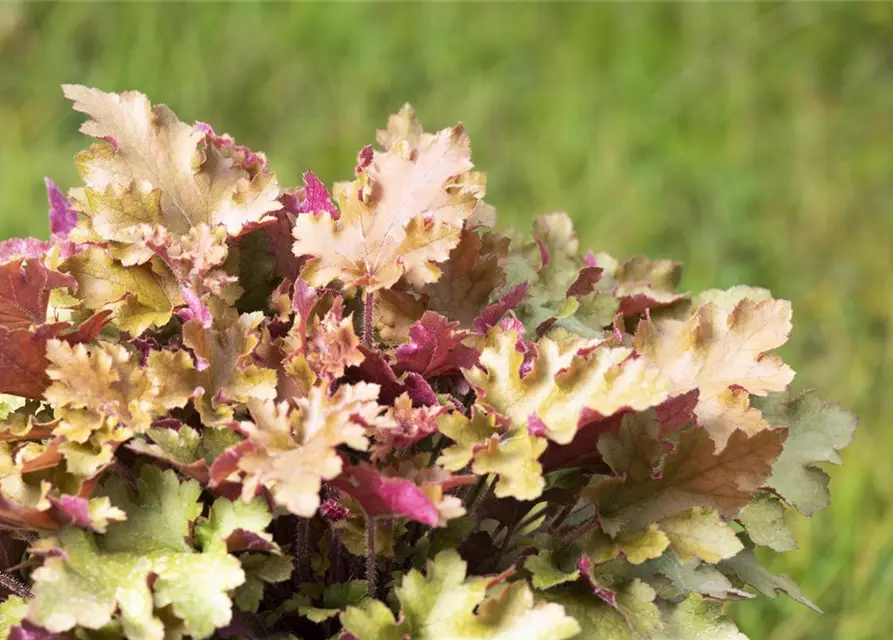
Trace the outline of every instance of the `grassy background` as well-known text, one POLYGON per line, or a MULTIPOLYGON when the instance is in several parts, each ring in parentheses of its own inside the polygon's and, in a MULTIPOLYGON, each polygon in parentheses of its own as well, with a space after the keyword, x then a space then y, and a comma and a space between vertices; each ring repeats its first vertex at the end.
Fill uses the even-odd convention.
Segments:
POLYGON ((797 526, 801 549, 774 564, 792 575, 827 613, 823 618, 789 601, 754 601, 734 609, 742 628, 754 638, 889 638, 888 608, 893 599, 893 413, 890 332, 893 319, 893 150, 893 84, 889 83, 893 44, 893 4, 745 5, 265 5, 157 4, 0 5, 0 237, 46 233, 43 175, 68 188, 77 180, 70 157, 87 143, 75 132, 82 116, 71 113, 57 85, 74 81, 112 90, 138 89, 171 106, 187 121, 201 119, 268 153, 282 183, 293 184, 310 167, 327 182, 350 176, 355 154, 403 101, 411 101, 431 129, 463 119, 475 144, 475 161, 491 178, 490 198, 506 223, 526 225, 532 216, 560 208, 573 214, 585 245, 623 255, 639 252, 686 262, 688 288, 759 284, 794 302, 796 331, 782 355, 799 371, 798 386, 819 386, 825 396, 854 408, 863 417, 859 436, 833 477, 834 507, 797 526))

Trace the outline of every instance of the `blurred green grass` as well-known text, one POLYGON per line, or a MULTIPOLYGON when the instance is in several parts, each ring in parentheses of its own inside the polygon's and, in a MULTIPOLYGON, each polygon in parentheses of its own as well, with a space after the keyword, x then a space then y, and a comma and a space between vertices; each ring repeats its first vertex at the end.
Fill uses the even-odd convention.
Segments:
POLYGON ((110 90, 138 89, 174 108, 187 121, 201 119, 268 153, 282 183, 295 184, 301 172, 311 168, 327 182, 350 176, 355 154, 403 101, 411 101, 431 129, 463 119, 475 144, 475 162, 490 175, 490 201, 498 207, 504 224, 526 225, 535 214, 563 208, 575 218, 585 245, 623 255, 639 252, 681 260, 688 267, 684 285, 693 289, 747 283, 764 286, 795 304, 795 332, 782 354, 799 372, 797 386, 821 388, 823 396, 851 407, 863 418, 859 436, 832 477, 833 507, 797 527, 802 548, 773 564, 793 576, 827 613, 821 617, 787 600, 750 602, 733 610, 751 638, 889 638, 888 608, 893 599, 893 402, 890 398, 893 246, 893 86, 891 80, 893 4, 574 5, 158 4, 0 5, 0 237, 46 233, 44 174, 66 187, 77 182, 71 156, 87 144, 75 131, 81 119, 61 97, 60 82, 79 82, 110 90))

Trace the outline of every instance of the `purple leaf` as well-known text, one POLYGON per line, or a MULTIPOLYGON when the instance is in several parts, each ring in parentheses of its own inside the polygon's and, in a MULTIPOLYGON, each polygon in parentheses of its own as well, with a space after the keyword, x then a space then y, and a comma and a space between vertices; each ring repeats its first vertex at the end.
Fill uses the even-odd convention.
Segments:
POLYGON ((420 375, 415 373, 408 373, 404 378, 403 383, 409 395, 413 402, 413 406, 433 406, 438 404, 437 396, 430 384, 420 375))
POLYGON ((23 620, 20 624, 13 627, 9 630, 8 640, 68 640, 74 637, 70 633, 60 633, 52 632, 36 625, 27 620, 23 620))
POLYGON ((36 259, 43 258, 50 246, 50 243, 34 238, 31 237, 27 238, 14 238, 6 241, 0 242, 0 262, 7 262, 18 257, 36 259))
POLYGON ((367 515, 371 517, 404 517, 434 527, 438 522, 438 512, 436 506, 430 501, 415 483, 400 477, 386 477, 373 467, 345 465, 341 475, 330 484, 357 500, 367 515))
POLYGON ((585 266, 579 273, 577 278, 574 282, 568 289, 566 295, 568 297, 577 297, 585 295, 592 292, 595 286, 601 278, 603 271, 601 267, 585 266))
POLYGON ((505 313, 515 308, 523 300, 527 293, 528 284, 525 282, 518 285, 498 300, 484 308, 480 315, 473 322, 473 327, 475 332, 481 334, 486 334, 488 330, 499 323, 505 313))
POLYGON ((329 192, 325 185, 318 179, 314 173, 308 171, 303 174, 302 178, 304 183, 304 197, 298 209, 297 213, 311 213, 328 212, 333 218, 338 219, 339 215, 339 211, 332 202, 329 192))
POLYGON ((457 331, 458 322, 451 322, 440 314, 427 310, 420 320, 410 327, 410 342, 399 347, 396 352, 397 362, 394 370, 399 374, 409 371, 417 373, 427 378, 459 371, 463 369, 474 367, 478 363, 479 352, 461 343, 467 334, 463 331, 457 331))
POLYGON ((71 207, 65 195, 51 179, 45 177, 45 182, 49 206, 49 217, 51 234, 55 237, 66 238, 77 223, 77 214, 71 207))

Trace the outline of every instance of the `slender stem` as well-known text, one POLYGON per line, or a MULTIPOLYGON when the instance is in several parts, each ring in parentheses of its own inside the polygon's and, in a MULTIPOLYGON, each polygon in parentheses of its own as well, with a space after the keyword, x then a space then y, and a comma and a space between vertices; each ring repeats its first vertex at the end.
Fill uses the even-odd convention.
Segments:
MULTIPOLYGON (((469 515, 476 521, 479 522, 478 513, 484 503, 492 490, 496 482, 491 482, 483 486, 478 492, 468 510, 469 515)), ((482 479, 487 480, 490 476, 482 476, 482 479)))
POLYGON ((597 517, 593 517, 592 519, 565 533, 560 540, 560 546, 562 547, 566 546, 583 535, 601 526, 597 517))
POLYGON ((571 513, 573 509, 573 505, 565 507, 558 513, 556 517, 550 525, 551 529, 556 529, 560 527, 571 513))
POLYGON ((365 294, 364 309, 363 341, 367 346, 371 346, 373 341, 374 319, 374 292, 370 291, 365 294))
POLYGON ((367 515, 366 520, 366 576, 368 587, 368 595, 373 599, 377 598, 377 573, 375 548, 376 528, 376 520, 371 516, 367 515))
POLYGON ((0 571, 0 586, 14 595, 18 596, 25 599, 29 599, 32 597, 32 593, 28 586, 24 584, 6 572, 0 571))
POLYGON ((306 518, 298 518, 295 539, 295 548, 294 553, 296 565, 296 569, 295 578, 299 584, 311 581, 310 568, 310 562, 311 558, 310 547, 310 519, 306 518))
POLYGON ((330 569, 331 581, 333 583, 345 582, 344 569, 343 552, 340 537, 335 529, 330 526, 327 533, 329 539, 330 549, 330 561, 331 567, 330 569))

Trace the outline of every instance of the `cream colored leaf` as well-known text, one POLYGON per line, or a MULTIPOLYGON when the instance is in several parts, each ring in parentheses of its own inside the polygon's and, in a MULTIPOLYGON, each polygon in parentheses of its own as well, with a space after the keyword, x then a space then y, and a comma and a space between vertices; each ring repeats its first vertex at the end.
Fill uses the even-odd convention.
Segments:
POLYGON ((312 284, 322 286, 336 279, 374 291, 391 287, 403 276, 417 286, 436 281, 441 272, 435 264, 447 259, 450 251, 458 242, 462 224, 473 215, 484 192, 483 176, 471 173, 470 142, 462 125, 433 134, 419 134, 410 114, 406 111, 382 139, 388 145, 385 151, 372 152, 361 161, 358 178, 353 183, 339 183, 333 190, 342 215, 337 221, 329 212, 298 216, 294 229, 294 254, 311 257, 301 275, 312 284))
POLYGON ((745 297, 730 312, 712 304, 702 305, 686 320, 667 319, 641 322, 633 342, 634 347, 646 361, 658 367, 670 384, 672 394, 699 388, 699 401, 695 412, 699 423, 708 431, 720 450, 725 446, 731 434, 738 429, 750 435, 769 427, 749 406, 747 393, 761 396, 771 391, 783 391, 793 378, 794 372, 777 357, 766 353, 785 343, 791 328, 791 307, 789 302, 781 300, 767 300, 757 303, 745 297), (730 387, 743 388, 748 393, 729 391, 730 387))
POLYGON ((271 401, 252 400, 249 404, 253 421, 242 423, 242 428, 257 447, 239 460, 239 468, 246 474, 242 496, 249 500, 260 485, 269 489, 275 501, 301 517, 312 517, 320 503, 319 493, 324 480, 332 480, 341 473, 342 461, 335 448, 342 444, 359 451, 367 449, 366 427, 391 428, 396 426, 385 413, 387 408, 378 404, 379 385, 365 383, 342 385, 330 396, 326 386, 313 386, 307 397, 294 400, 297 408, 291 409, 288 403, 277 404, 271 401))
POLYGON ((235 235, 247 224, 267 220, 269 213, 282 207, 278 201, 279 189, 273 174, 260 173, 252 179, 246 170, 224 155, 212 144, 200 145, 206 136, 203 131, 180 121, 170 109, 163 105, 152 105, 144 95, 136 92, 114 94, 76 85, 63 85, 65 96, 74 102, 73 108, 91 117, 80 128, 86 135, 111 141, 111 147, 95 147, 78 157, 83 176, 91 189, 117 188, 136 183, 142 191, 161 189, 160 206, 165 226, 178 235, 199 224, 224 225, 229 233, 235 235))

